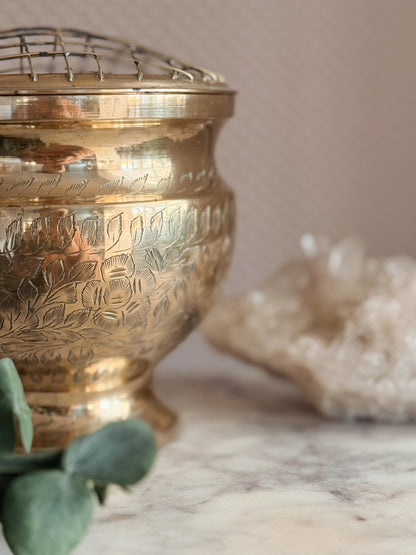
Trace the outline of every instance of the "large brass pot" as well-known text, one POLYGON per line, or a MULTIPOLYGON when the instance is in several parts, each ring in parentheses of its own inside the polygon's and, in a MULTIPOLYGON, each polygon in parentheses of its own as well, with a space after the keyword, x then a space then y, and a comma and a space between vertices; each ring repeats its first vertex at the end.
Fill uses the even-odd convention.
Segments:
MULTIPOLYGON (((232 113, 233 93, 211 72, 196 76, 202 69, 174 62, 193 79, 177 79, 172 73, 147 76, 142 64, 140 77, 68 73, 0 74, 0 355, 13 358, 22 378, 27 398, 34 412, 35 447, 55 447, 64 445, 74 436, 91 431, 108 421, 138 414, 150 422, 161 439, 169 433, 175 420, 174 413, 158 401, 150 388, 154 366, 192 330, 210 306, 226 271, 231 253, 234 218, 233 195, 218 175, 213 158, 214 142, 223 120, 232 113)), ((59 37, 95 37, 68 30, 18 30, 32 50, 29 59, 32 70, 36 52, 46 58, 38 45, 49 32, 59 37)), ((16 35, 10 32, 0 35, 0 42, 16 35)))

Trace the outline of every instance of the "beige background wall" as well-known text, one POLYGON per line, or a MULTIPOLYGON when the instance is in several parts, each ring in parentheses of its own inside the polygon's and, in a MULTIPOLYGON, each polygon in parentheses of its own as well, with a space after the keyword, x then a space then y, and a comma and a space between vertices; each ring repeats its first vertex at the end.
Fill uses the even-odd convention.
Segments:
MULTIPOLYGON (((416 124, 416 0, 99 0, 14 0, 10 2, 2 0, 0 6, 0 24, 3 28, 28 25, 65 25, 131 38, 222 72, 239 92, 236 115, 223 132, 218 151, 219 168, 237 193, 239 218, 235 257, 226 290, 239 290, 255 282, 297 251, 298 238, 305 230, 324 231, 336 237, 351 233, 362 236, 374 252, 404 251, 416 255, 416 124)), ((230 365, 235 363, 213 353, 195 335, 163 363, 170 366, 230 365)))

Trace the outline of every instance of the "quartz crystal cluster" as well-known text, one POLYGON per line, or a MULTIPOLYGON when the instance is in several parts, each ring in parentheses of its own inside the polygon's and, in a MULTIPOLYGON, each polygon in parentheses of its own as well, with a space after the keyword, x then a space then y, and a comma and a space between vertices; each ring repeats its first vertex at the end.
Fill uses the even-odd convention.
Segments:
POLYGON ((367 257, 363 243, 349 237, 333 245, 327 238, 307 234, 300 239, 304 257, 288 263, 257 287, 235 297, 224 300, 213 309, 201 326, 202 331, 211 343, 223 351, 229 352, 292 380, 299 385, 310 402, 324 415, 334 418, 404 421, 416 418, 416 260, 406 256, 379 258, 367 257))

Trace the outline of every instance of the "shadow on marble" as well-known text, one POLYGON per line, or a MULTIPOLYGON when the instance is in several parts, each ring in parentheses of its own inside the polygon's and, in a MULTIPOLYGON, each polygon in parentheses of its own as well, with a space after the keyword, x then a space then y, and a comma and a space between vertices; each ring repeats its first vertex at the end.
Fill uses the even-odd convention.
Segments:
POLYGON ((278 416, 301 415, 319 421, 324 421, 303 397, 297 386, 283 379, 270 376, 266 373, 259 375, 258 370, 246 367, 241 372, 241 377, 234 371, 228 371, 207 373, 191 375, 188 371, 183 373, 176 370, 163 369, 156 377, 156 388, 166 402, 172 404, 179 413, 190 408, 197 410, 200 417, 210 416, 214 407, 217 416, 221 414, 228 417, 232 409, 242 411, 261 411, 278 416))
POLYGON ((237 420, 240 424, 246 420, 251 421, 255 415, 256 420, 267 419, 268 426, 275 420, 276 430, 290 426, 316 428, 341 429, 343 433, 376 433, 384 429, 398 432, 413 431, 413 423, 382 423, 364 419, 355 421, 327 419, 314 410, 296 385, 284 379, 269 375, 266 371, 262 373, 248 365, 242 365, 237 373, 235 369, 229 370, 208 372, 192 375, 188 370, 183 372, 171 369, 162 369, 156 377, 156 388, 162 399, 178 412, 182 426, 191 416, 192 420, 203 421, 211 419, 237 420))

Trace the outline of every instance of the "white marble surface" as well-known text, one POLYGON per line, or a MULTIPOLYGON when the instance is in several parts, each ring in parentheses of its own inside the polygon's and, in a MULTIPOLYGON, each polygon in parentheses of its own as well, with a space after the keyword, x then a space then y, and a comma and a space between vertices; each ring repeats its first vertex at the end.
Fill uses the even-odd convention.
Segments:
MULTIPOLYGON (((97 508, 95 521, 88 535, 76 551, 76 555, 157 555, 242 555, 246 554, 311 555, 414 555, 416 551, 416 425, 393 426, 333 423, 321 419, 301 399, 292 386, 251 368, 241 366, 240 370, 192 373, 169 370, 158 371, 157 390, 181 412, 182 426, 178 438, 160 451, 157 463, 150 477, 130 495, 113 489, 106 508, 97 508)), ((2 544, 0 553, 7 553, 7 548, 2 544)))

